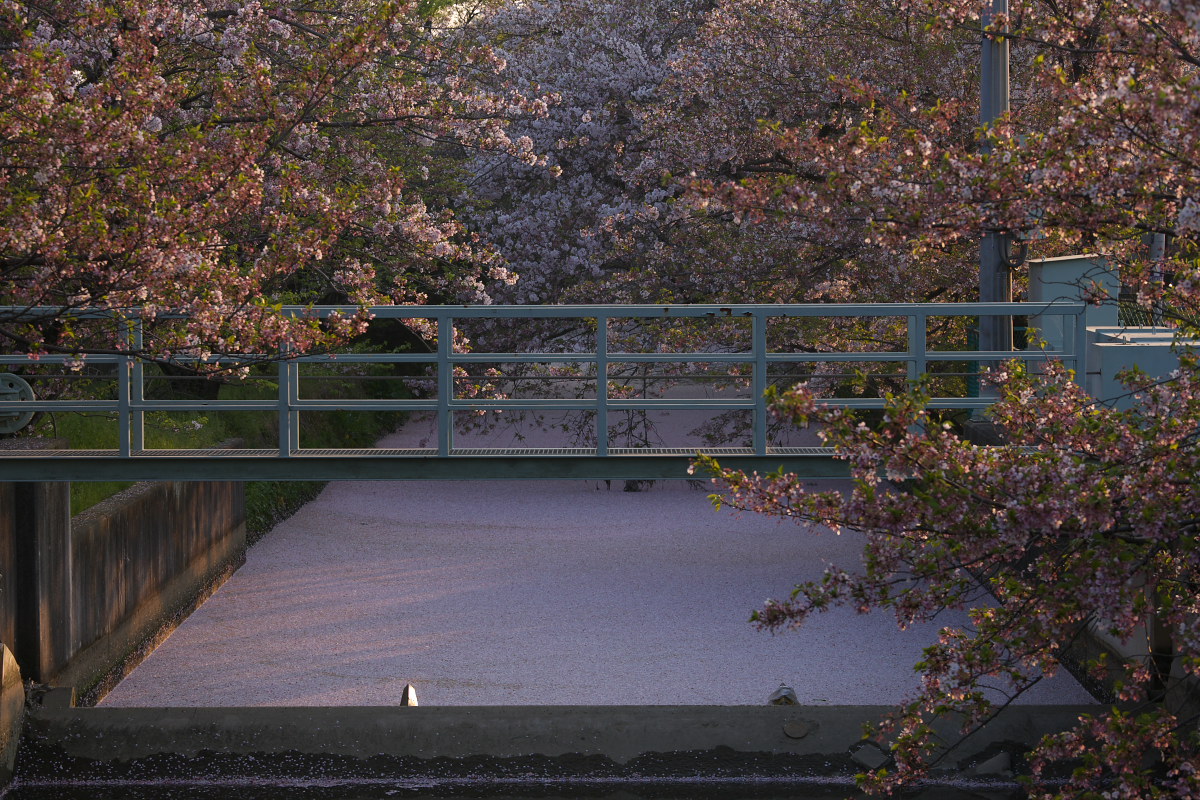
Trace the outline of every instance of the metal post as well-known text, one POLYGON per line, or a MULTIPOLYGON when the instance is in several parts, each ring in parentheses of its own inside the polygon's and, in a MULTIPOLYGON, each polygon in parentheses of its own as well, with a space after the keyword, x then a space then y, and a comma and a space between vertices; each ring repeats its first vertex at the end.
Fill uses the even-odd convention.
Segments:
MULTIPOLYGON (((921 313, 908 316, 907 321, 908 372, 907 376, 910 387, 916 386, 920 379, 927 371, 927 316, 921 313)), ((910 425, 909 432, 919 436, 922 432, 920 425, 910 425)))
POLYGON ((603 457, 608 455, 608 380, 607 376, 608 362, 608 317, 597 317, 596 370, 597 417, 596 421, 597 455, 603 457))
POLYGON ((299 400, 299 386, 300 380, 299 363, 291 359, 288 363, 289 382, 288 437, 289 452, 294 452, 300 450, 300 413, 297 408, 299 400))
POLYGON ((279 454, 283 459, 291 456, 290 438, 291 426, 291 388, 290 390, 291 376, 285 348, 285 353, 278 365, 278 384, 277 401, 279 454))
POLYGON ((915 385, 927 370, 927 344, 926 340, 927 322, 927 317, 922 314, 908 316, 908 379, 910 383, 915 385))
MULTIPOLYGON (((144 400, 144 365, 141 358, 137 357, 133 362, 132 369, 130 393, 130 412, 131 416, 130 425, 131 447, 132 451, 139 452, 145 450, 144 425, 144 411, 142 407, 144 400)), ((138 316, 133 322, 133 353, 140 353, 144 346, 144 331, 142 318, 138 316)))
POLYGON ((130 386, 132 375, 132 358, 127 354, 122 354, 117 364, 118 376, 118 427, 119 433, 118 450, 120 457, 129 457, 131 440, 130 433, 130 386))
POLYGON ((450 406, 454 393, 453 364, 450 359, 452 353, 453 331, 453 320, 449 317, 438 317, 438 366, 437 370, 438 374, 438 455, 443 457, 448 456, 453 445, 453 421, 450 406))
MULTIPOLYGON (((982 16, 981 124, 987 126, 1009 111, 1009 43, 1000 32, 989 32, 988 28, 996 16, 1009 14, 1009 0, 990 0, 990 5, 985 5, 982 16)), ((981 302, 1012 302, 1012 277, 1003 257, 1002 249, 1007 243, 1007 234, 985 231, 980 250, 980 273, 979 282, 981 302)), ((986 351, 1008 351, 1012 349, 1011 317, 980 317, 979 349, 986 351)), ((984 153, 990 151, 990 145, 986 137, 980 145, 984 153)))
POLYGON ((982 15, 982 62, 981 109, 980 120, 982 124, 989 124, 1009 111, 1009 45, 1002 32, 989 32, 989 27, 997 16, 1003 15, 1007 17, 1009 10, 1008 0, 986 0, 982 15))
POLYGON ((753 413, 753 450, 756 455, 766 455, 767 441, 767 413, 764 395, 768 385, 767 367, 768 369, 766 318, 762 311, 757 311, 752 318, 752 331, 754 366, 753 373, 753 391, 755 402, 753 413))

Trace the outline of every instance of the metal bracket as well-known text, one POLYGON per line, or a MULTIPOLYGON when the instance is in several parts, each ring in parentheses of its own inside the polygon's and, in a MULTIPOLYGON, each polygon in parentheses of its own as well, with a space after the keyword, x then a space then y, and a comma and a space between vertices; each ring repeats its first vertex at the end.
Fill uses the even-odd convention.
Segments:
MULTIPOLYGON (((23 378, 11 373, 0 373, 0 400, 7 401, 31 401, 36 398, 31 387, 23 378)), ((0 411, 0 434, 15 433, 29 424, 33 418, 35 412, 0 411)))

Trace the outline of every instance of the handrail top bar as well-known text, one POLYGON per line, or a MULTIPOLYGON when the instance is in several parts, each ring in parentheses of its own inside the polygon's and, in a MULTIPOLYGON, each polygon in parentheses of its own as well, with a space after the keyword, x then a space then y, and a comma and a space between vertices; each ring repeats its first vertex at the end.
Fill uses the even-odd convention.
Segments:
MULTIPOLYGON (((634 318, 689 317, 747 318, 759 315, 779 317, 833 316, 894 317, 913 315, 931 316, 1000 315, 1043 313, 1077 315, 1083 313, 1088 304, 1080 301, 1052 300, 1033 302, 762 304, 507 305, 404 305, 363 307, 348 305, 324 306, 283 306, 278 310, 285 315, 323 318, 334 315, 354 315, 366 309, 375 319, 505 318, 538 318, 601 317, 634 318)), ((0 320, 60 316, 83 319, 120 318, 137 319, 141 313, 140 306, 121 309, 68 309, 40 306, 32 307, 0 306, 0 320)), ((156 319, 184 319, 189 315, 181 312, 163 311, 154 313, 156 319)), ((252 312, 268 310, 249 306, 238 311, 252 312)))
MULTIPOLYGON (((352 357, 335 353, 278 357, 261 354, 224 354, 205 357, 179 356, 172 359, 172 363, 239 366, 277 366, 280 361, 301 364, 343 365, 362 364, 435 364, 439 362, 437 354, 421 353, 386 354, 389 357, 371 358, 369 353, 352 357)), ((469 352, 453 354, 445 360, 451 364, 464 366, 497 363, 594 363, 598 357, 597 352, 540 352, 518 353, 469 352)), ((771 364, 790 363, 829 363, 846 362, 897 363, 913 360, 907 351, 845 351, 773 352, 766 353, 766 361, 771 364)), ((619 352, 603 354, 609 363, 752 363, 756 357, 751 350, 702 353, 688 352, 619 352)), ((1041 360, 1077 357, 1075 348, 1061 350, 1015 350, 1009 351, 925 350, 926 358, 931 361, 1007 361, 1015 358, 1041 360)), ((18 353, 0 353, 0 365, 60 365, 80 360, 77 355, 42 355, 35 357, 18 353)), ((135 356, 129 354, 109 355, 89 355, 84 359, 89 366, 123 364, 135 356)))

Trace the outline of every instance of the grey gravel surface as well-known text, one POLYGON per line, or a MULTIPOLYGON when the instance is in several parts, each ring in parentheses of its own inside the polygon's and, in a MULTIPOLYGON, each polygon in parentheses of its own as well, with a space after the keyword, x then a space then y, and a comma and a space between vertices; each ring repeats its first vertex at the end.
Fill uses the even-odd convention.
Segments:
MULTIPOLYGON (((962 615, 901 632, 890 615, 839 609, 818 616, 798 631, 776 636, 754 630, 747 617, 765 598, 785 596, 797 580, 817 577, 828 563, 856 565, 861 541, 854 535, 809 531, 761 517, 714 511, 704 491, 677 481, 630 493, 597 481, 335 483, 250 550, 245 565, 102 702, 118 706, 395 705, 411 681, 422 705, 585 704, 762 704, 782 682, 792 687, 803 704, 884 704, 898 701, 918 685, 912 667, 941 625, 962 624, 962 615)), ((1092 700, 1068 675, 1060 674, 1021 698, 1030 703, 1086 703, 1092 700)), ((405 446, 418 434, 411 431, 381 442, 382 446, 405 446)))

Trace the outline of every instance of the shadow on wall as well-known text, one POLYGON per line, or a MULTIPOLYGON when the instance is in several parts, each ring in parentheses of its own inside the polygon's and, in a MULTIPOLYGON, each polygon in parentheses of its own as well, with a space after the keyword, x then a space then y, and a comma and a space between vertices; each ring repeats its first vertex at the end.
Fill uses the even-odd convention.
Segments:
POLYGON ((154 646, 237 569, 246 558, 243 484, 230 482, 140 483, 71 519, 68 483, 0 483, 0 641, 10 647, 25 678, 44 685, 73 687, 80 705, 93 705, 151 651, 154 646))

